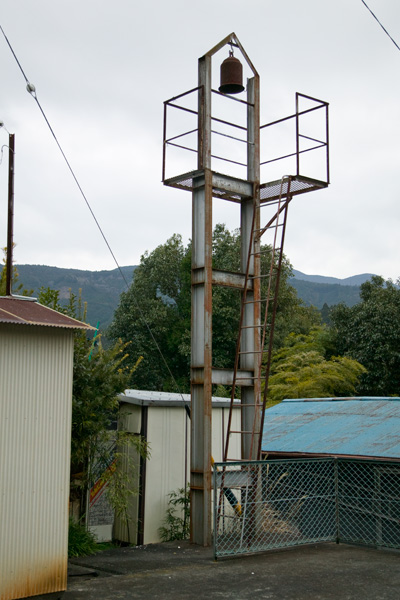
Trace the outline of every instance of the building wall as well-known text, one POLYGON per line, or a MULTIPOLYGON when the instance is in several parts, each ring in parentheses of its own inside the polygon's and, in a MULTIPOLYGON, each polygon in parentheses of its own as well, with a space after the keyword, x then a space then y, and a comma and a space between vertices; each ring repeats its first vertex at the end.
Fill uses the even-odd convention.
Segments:
POLYGON ((1 324, 0 329, 0 452, 1 459, 0 478, 0 600, 6 600, 65 590, 67 581, 68 513, 73 350, 73 332, 66 330, 47 327, 1 324))
MULTIPOLYGON (((185 439, 186 421, 187 417, 184 408, 176 407, 149 407, 148 418, 148 439, 150 443, 151 458, 147 461, 146 472, 146 489, 145 512, 144 543, 152 543, 160 541, 158 529, 162 524, 168 505, 168 493, 185 487, 185 452, 186 446, 185 439)), ((190 421, 188 425, 187 455, 189 464, 190 440, 189 435, 190 421)), ((187 463, 187 481, 189 481, 189 467, 187 463)))
MULTIPOLYGON (((138 521, 139 509, 139 501, 138 492, 139 488, 140 458, 136 452, 132 449, 126 447, 122 450, 123 456, 123 468, 126 472, 130 472, 131 484, 136 493, 130 496, 127 509, 128 522, 124 515, 116 515, 112 526, 114 539, 133 544, 137 543, 138 530, 140 525, 138 521)), ((120 404, 119 427, 121 430, 130 432, 139 435, 141 428, 142 418, 142 407, 128 404, 120 404)))
MULTIPOLYGON (((148 439, 151 455, 146 464, 146 481, 144 515, 145 522, 143 544, 160 542, 158 530, 162 525, 168 505, 168 493, 177 491, 185 486, 185 467, 186 469, 186 482, 190 481, 190 422, 187 417, 184 407, 151 405, 148 408, 148 439)), ((222 457, 228 414, 228 408, 213 408, 212 415, 212 453, 215 461, 221 461, 222 457)), ((138 511, 138 497, 131 499, 130 512, 130 537, 128 541, 126 525, 123 519, 116 518, 114 528, 114 536, 121 541, 135 543, 137 533, 138 511)), ((123 428, 128 431, 140 433, 142 406, 121 403, 121 409, 123 416, 123 428)), ((240 458, 239 436, 234 436, 238 440, 232 439, 232 453, 240 458), (239 447, 234 449, 236 443, 239 447)), ((234 410, 234 429, 239 429, 240 410, 234 410)), ((137 461, 133 479, 134 485, 138 486, 139 461, 137 461)))

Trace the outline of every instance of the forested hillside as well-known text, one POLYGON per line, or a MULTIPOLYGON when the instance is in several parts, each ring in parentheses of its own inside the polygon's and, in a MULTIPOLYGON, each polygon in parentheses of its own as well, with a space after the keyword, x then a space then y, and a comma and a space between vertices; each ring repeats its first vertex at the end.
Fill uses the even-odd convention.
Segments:
POLYGON ((320 309, 326 304, 330 307, 343 302, 350 307, 359 302, 360 297, 360 287, 355 285, 343 285, 335 283, 316 283, 298 279, 294 277, 290 279, 290 283, 296 290, 300 298, 308 305, 312 305, 320 309))
MULTIPOLYGON (((23 283, 24 287, 33 290, 33 295, 37 297, 40 287, 48 287, 60 291, 60 298, 61 302, 68 300, 70 288, 74 294, 78 294, 81 288, 83 300, 87 302, 87 320, 94 326, 99 322, 103 330, 110 324, 115 310, 118 305, 121 292, 126 290, 126 284, 118 269, 107 271, 89 271, 74 269, 68 269, 39 265, 17 265, 19 276, 19 281, 23 283)), ((130 286, 135 266, 127 266, 121 268, 125 278, 130 286)))
MULTIPOLYGON (((33 295, 37 297, 40 287, 49 287, 60 291, 61 302, 69 297, 69 288, 76 295, 82 288, 82 297, 88 304, 88 320, 93 326, 99 321, 103 330, 111 323, 114 312, 118 306, 121 292, 126 290, 126 285, 118 269, 98 271, 59 268, 41 265, 17 265, 19 280, 27 289, 33 289, 33 295)), ((351 307, 359 301, 360 284, 371 278, 370 274, 357 275, 343 280, 315 275, 306 275, 299 271, 293 270, 294 276, 287 280, 296 290, 300 298, 308 305, 313 305, 319 309, 325 304, 332 306, 342 302, 351 307), (359 285, 350 285, 355 281, 359 285)), ((136 266, 126 266, 121 268, 126 280, 130 284, 136 266)))
MULTIPOLYGON (((269 392, 269 398, 276 402, 285 397, 312 397, 362 395, 398 395, 400 378, 399 353, 399 327, 400 288, 398 284, 370 274, 357 275, 342 281, 349 283, 360 280, 361 285, 342 285, 334 279, 295 271, 293 276, 289 261, 284 258, 276 319, 269 392), (309 305, 320 308, 327 327, 321 326, 317 311, 309 305)), ((117 269, 109 271, 88 271, 33 265, 17 265, 18 276, 15 289, 32 289, 35 296, 41 288, 57 290, 61 302, 67 304, 70 290, 77 296, 82 289, 82 297, 88 304, 87 321, 107 331, 107 346, 120 338, 127 343, 127 367, 134 367, 140 361, 140 367, 132 373, 131 385, 144 389, 175 390, 178 383, 181 390, 189 391, 191 247, 183 245, 180 236, 172 236, 167 242, 143 257, 139 267, 122 267, 123 276, 117 269), (148 326, 157 340, 157 353, 149 337, 148 326), (159 349, 169 361, 160 360, 159 349)), ((218 368, 226 368, 232 361, 236 343, 239 297, 224 288, 215 288, 213 296, 214 313, 213 324, 213 361, 218 368)), ((213 235, 213 260, 216 267, 237 271, 240 241, 236 232, 231 233, 222 226, 217 226, 213 235)), ((221 396, 227 390, 219 390, 221 396)))
POLYGON ((308 275, 293 269, 293 277, 290 281, 291 285, 295 288, 300 298, 308 305, 312 305, 320 309, 325 305, 333 306, 342 302, 348 306, 352 306, 360 301, 360 286, 374 276, 370 273, 365 273, 356 275, 342 279, 331 277, 316 275, 308 275))

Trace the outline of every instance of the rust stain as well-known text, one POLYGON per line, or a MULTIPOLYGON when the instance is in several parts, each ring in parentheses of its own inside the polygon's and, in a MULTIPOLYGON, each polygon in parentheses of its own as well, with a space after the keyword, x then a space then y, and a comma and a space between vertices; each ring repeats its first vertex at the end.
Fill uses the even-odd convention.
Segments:
POLYGON ((27 565, 24 573, 20 567, 9 579, 4 587, 0 584, 0 600, 14 600, 42 594, 65 591, 67 587, 67 558, 48 561, 44 561, 45 565, 27 565), (36 570, 36 574, 31 572, 36 570))

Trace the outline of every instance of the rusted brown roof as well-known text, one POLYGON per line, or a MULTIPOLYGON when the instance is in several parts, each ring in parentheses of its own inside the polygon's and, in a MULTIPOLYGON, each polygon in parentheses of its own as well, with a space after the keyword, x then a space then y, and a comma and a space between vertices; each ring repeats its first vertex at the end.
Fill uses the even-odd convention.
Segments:
POLYGON ((0 323, 18 324, 55 327, 70 329, 95 329, 89 325, 81 322, 40 304, 33 298, 19 298, 7 296, 8 297, 0 297, 0 323))

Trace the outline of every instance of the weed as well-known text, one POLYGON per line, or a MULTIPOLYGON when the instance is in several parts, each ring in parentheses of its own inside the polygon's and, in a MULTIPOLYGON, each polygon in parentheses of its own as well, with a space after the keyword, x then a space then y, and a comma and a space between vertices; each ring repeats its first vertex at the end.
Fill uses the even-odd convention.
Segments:
POLYGON ((188 539, 190 532, 190 500, 189 485, 187 489, 181 488, 176 492, 172 492, 168 494, 169 499, 163 526, 158 529, 162 541, 166 542, 168 541, 188 539))
POLYGON ((75 557, 91 555, 99 551, 99 548, 94 534, 87 530, 84 526, 77 522, 70 519, 69 523, 68 542, 68 557, 75 557))

